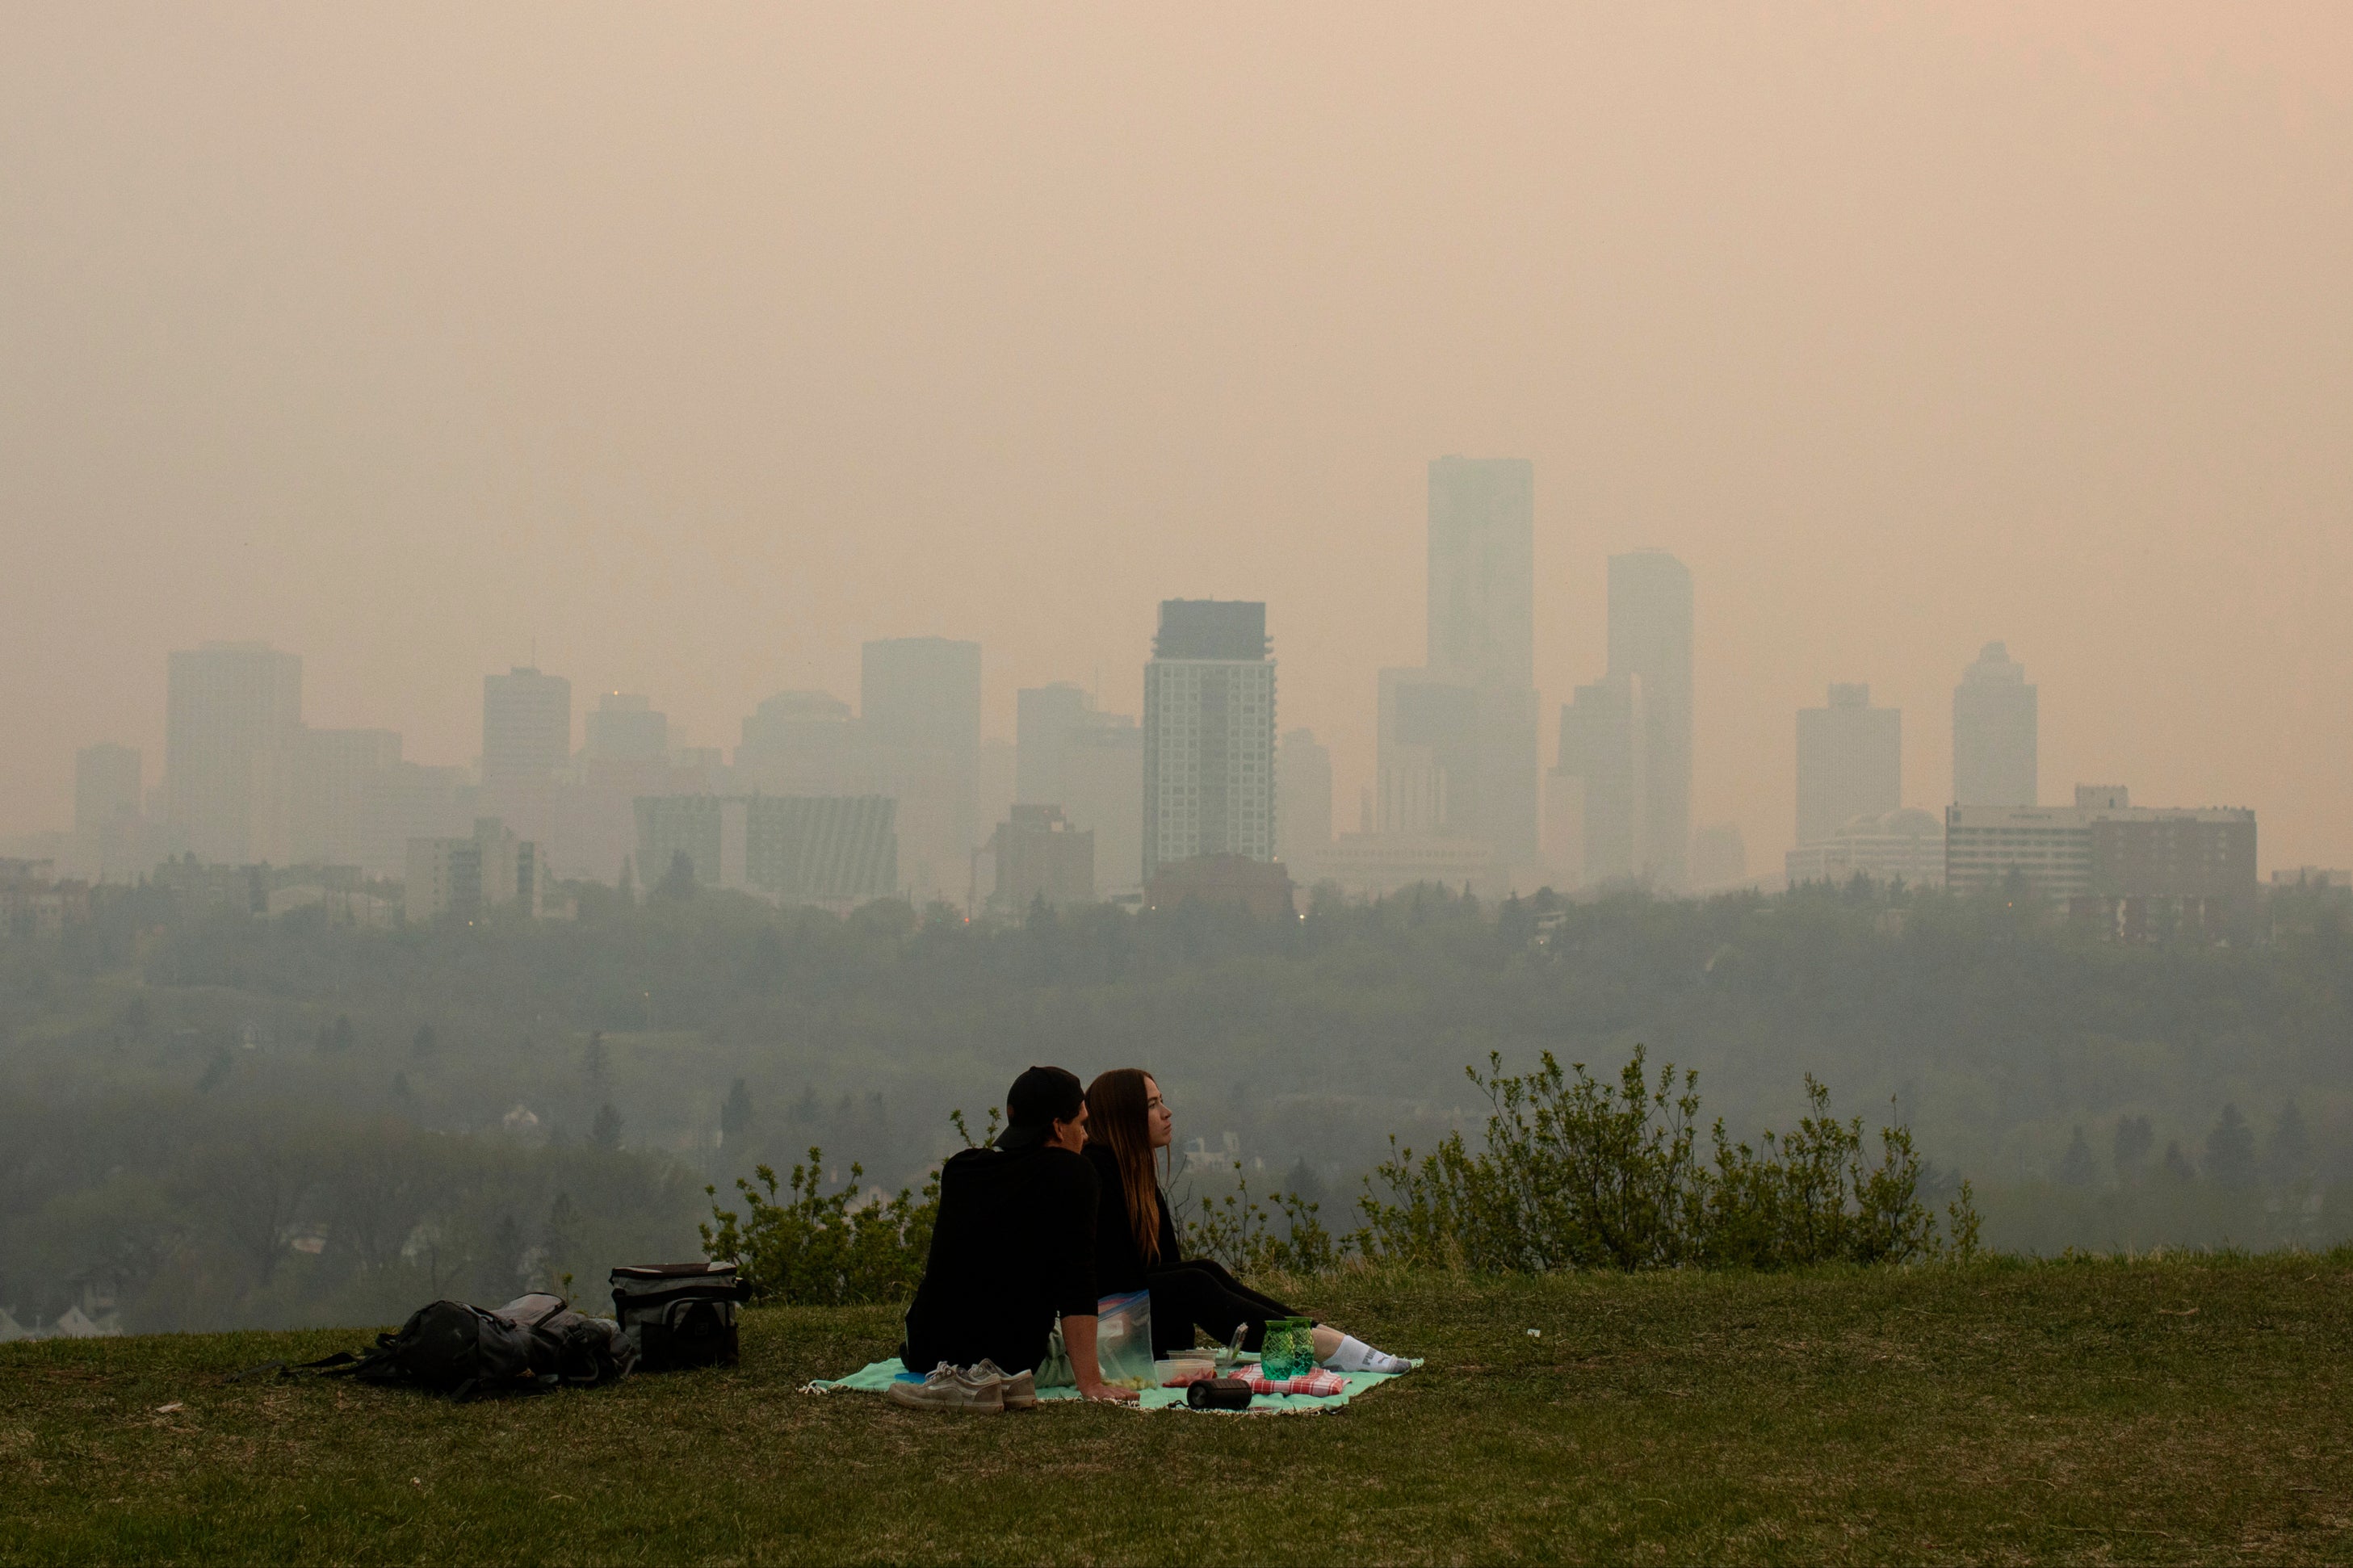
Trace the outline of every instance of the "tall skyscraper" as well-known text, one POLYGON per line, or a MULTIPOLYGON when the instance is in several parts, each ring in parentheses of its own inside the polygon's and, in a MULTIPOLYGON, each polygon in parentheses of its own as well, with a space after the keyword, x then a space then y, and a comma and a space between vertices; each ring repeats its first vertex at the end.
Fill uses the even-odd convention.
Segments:
POLYGON ((112 743, 100 743, 81 749, 76 756, 75 828, 77 835, 99 837, 115 829, 124 822, 136 822, 142 811, 142 756, 138 749, 112 743))
POLYGON ((1427 666, 1485 683, 1525 690, 1534 687, 1533 464, 1523 458, 1476 459, 1450 455, 1429 464, 1427 666))
POLYGON ((849 704, 824 692, 790 690, 775 694, 760 703, 754 714, 742 721, 742 742, 735 753, 735 769, 746 783, 769 795, 843 795, 868 792, 860 754, 860 731, 849 704))
POLYGON ((1797 842, 1802 846, 1828 841, 1852 816, 1878 816, 1901 807, 1901 710, 1872 707, 1868 684, 1831 684, 1824 708, 1800 710, 1797 716, 1797 842))
POLYGON ((480 784, 487 799, 502 806, 519 792, 527 794, 546 788, 571 759, 571 689, 568 679, 543 674, 534 668, 514 667, 508 675, 486 675, 483 689, 483 729, 480 784))
POLYGON ((1687 883, 1694 744, 1694 594, 1689 568, 1664 551, 1649 550, 1611 557, 1609 563, 1609 641, 1610 674, 1626 678, 1641 764, 1640 822, 1635 847, 1638 872, 1665 890, 1681 890, 1687 883))
POLYGON ((1551 785, 1560 796, 1576 798, 1581 810, 1581 879, 1588 885, 1631 879, 1640 874, 1641 808, 1643 796, 1641 733, 1634 721, 1633 681, 1621 673, 1575 689, 1573 701, 1561 710, 1556 765, 1551 785))
POLYGON ((1085 689, 1068 681, 1039 688, 1020 689, 1017 693, 1017 751, 1015 800, 1021 804, 1067 805, 1063 763, 1073 733, 1085 725, 1094 707, 1085 689))
POLYGON ((1603 680, 1576 689, 1575 700, 1561 711, 1558 760, 1550 783, 1556 800, 1577 799, 1581 807, 1583 873, 1588 883, 1637 878, 1670 892, 1687 888, 1693 756, 1693 592, 1690 574, 1681 562, 1662 551, 1644 551, 1609 559, 1609 670, 1603 680))
POLYGON ((174 651, 169 658, 166 750, 167 817, 178 838, 202 860, 232 866, 284 858, 285 809, 291 746, 301 718, 301 659, 260 643, 210 642, 195 650, 174 651))
POLYGON ((1380 831, 1479 840, 1501 864, 1532 866, 1538 858, 1539 779, 1537 701, 1533 680, 1533 469, 1525 459, 1446 457, 1429 464, 1427 655, 1422 668, 1381 671, 1377 769, 1380 831))
POLYGON ((2038 689, 2026 681, 2023 666, 2010 659, 2002 642, 1986 643, 1978 660, 1968 668, 1955 690, 1953 713, 1954 805, 2032 806, 2038 802, 2038 689))
POLYGON ((1061 762, 1065 813, 1074 827, 1094 834, 1093 871, 1098 899, 1142 889, 1143 733, 1133 716, 1096 713, 1090 722, 1072 733, 1061 762))
POLYGON ((884 793, 897 799, 898 871, 919 900, 940 898, 962 904, 970 888, 970 852, 981 843, 987 828, 978 821, 977 784, 981 719, 981 647, 977 643, 929 637, 868 641, 862 647, 860 721, 867 760, 884 793))
POLYGON ((1282 735, 1277 765, 1278 791, 1277 846, 1282 858, 1297 865, 1311 862, 1330 847, 1333 837, 1333 774, 1330 753, 1310 730, 1302 728, 1282 735))
POLYGON ((1160 868, 1204 855, 1234 855, 1266 862, 1275 858, 1275 662, 1269 657, 1264 603, 1175 600, 1162 603, 1153 657, 1145 671, 1143 828, 1144 879, 1148 884, 1160 868))
POLYGON ((82 872, 101 880, 130 880, 152 868, 142 863, 147 847, 144 825, 142 756, 139 749, 102 742, 77 752, 75 777, 74 858, 82 872))

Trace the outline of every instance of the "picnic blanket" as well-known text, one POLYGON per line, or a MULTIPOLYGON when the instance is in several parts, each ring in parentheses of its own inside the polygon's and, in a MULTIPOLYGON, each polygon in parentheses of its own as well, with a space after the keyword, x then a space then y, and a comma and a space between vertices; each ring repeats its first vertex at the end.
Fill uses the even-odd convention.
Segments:
MULTIPOLYGON (((1352 1399, 1400 1374, 1363 1373, 1344 1373, 1319 1372, 1313 1380, 1315 1386, 1328 1386, 1326 1380, 1338 1383, 1336 1391, 1324 1397, 1303 1393, 1274 1393, 1275 1384, 1257 1376, 1253 1366, 1241 1373, 1253 1378, 1254 1397, 1249 1411, 1216 1414, 1313 1414, 1342 1408, 1352 1399)), ((821 1393, 844 1390, 881 1394, 907 1369, 895 1356, 839 1379, 812 1381, 802 1392, 821 1393)), ((1142 1390, 1138 1405, 1142 1410, 1187 1410, 1186 1388, 1154 1387, 1142 1390)), ((1037 1394, 1041 1402, 1081 1399, 1075 1386, 1039 1387, 1037 1394)), ((1304 1377, 1292 1381, 1303 1385, 1311 1381, 1304 1377)))

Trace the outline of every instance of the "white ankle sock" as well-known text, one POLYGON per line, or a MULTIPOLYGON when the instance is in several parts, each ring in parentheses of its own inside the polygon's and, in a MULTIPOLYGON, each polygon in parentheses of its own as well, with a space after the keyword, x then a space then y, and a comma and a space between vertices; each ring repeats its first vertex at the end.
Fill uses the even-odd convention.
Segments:
POLYGON ((1407 1359, 1386 1354, 1352 1336, 1343 1335, 1339 1347, 1321 1363, 1326 1368, 1334 1371, 1386 1373, 1400 1373, 1409 1370, 1411 1363, 1407 1359))

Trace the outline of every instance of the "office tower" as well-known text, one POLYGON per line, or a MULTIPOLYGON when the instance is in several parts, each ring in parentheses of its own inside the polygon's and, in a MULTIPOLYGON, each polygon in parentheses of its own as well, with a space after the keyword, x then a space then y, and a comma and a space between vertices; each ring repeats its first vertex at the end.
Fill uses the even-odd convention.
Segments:
POLYGON ((1868 684, 1838 684, 1829 686, 1826 707, 1799 710, 1797 716, 1796 841, 1802 846, 1829 840, 1852 816, 1876 816, 1901 808, 1901 710, 1872 707, 1868 684))
POLYGON ((1643 772, 1642 731, 1635 721, 1634 682, 1620 673, 1575 689, 1573 700, 1561 710, 1556 765, 1550 784, 1558 795, 1575 793, 1581 809, 1581 877, 1588 885, 1632 879, 1639 875, 1643 772))
POLYGON ((1626 678, 1630 722, 1639 743, 1641 786, 1634 847, 1635 872, 1666 891, 1680 890, 1686 883, 1694 747, 1694 603, 1692 577, 1683 563, 1662 551, 1651 550, 1610 557, 1609 563, 1609 641, 1610 675, 1626 678))
POLYGON ((670 738, 666 714, 650 709, 649 698, 642 694, 614 691, 600 694, 596 709, 586 715, 582 758, 586 762, 637 763, 665 763, 669 760, 670 738))
MULTIPOLYGON (((397 760, 390 767, 367 773, 361 779, 360 837, 348 860, 368 877, 397 879, 404 875, 409 840, 418 838, 454 838, 468 834, 480 792, 468 781, 464 767, 426 765, 397 760)), ((617 872, 617 861, 605 875, 617 872)))
POLYGON ((1174 600, 1162 603, 1153 656, 1145 671, 1143 827, 1144 879, 1148 886, 1160 868, 1203 856, 1232 856, 1266 862, 1274 858, 1275 662, 1269 657, 1264 603, 1174 600))
POLYGON ((1533 681, 1533 469, 1525 459, 1477 459, 1448 456, 1429 464, 1427 649, 1422 669, 1382 671, 1379 772, 1381 831, 1480 839, 1505 864, 1533 865, 1538 856, 1539 784, 1537 702, 1533 681))
POLYGON ((1069 736, 1061 761, 1064 813, 1074 828, 1092 833, 1095 895, 1099 900, 1142 889, 1144 734, 1133 716, 1098 713, 1069 736))
POLYGON ((760 703, 754 714, 743 721, 742 741, 733 758, 739 775, 764 793, 837 796, 862 792, 858 725, 849 704, 824 692, 789 690, 777 693, 760 703))
POLYGON ((1724 889, 1745 881, 1747 876, 1744 834, 1736 824, 1719 824, 1703 827, 1694 834, 1691 865, 1692 886, 1699 889, 1724 889))
POLYGON ((1333 833, 1333 773, 1329 752, 1308 729, 1297 729, 1282 736, 1277 764, 1278 794, 1277 850, 1284 859, 1295 864, 1312 862, 1331 847, 1333 833))
POLYGON ((486 795, 495 800, 543 790, 571 761, 571 689, 568 679, 543 674, 535 668, 516 666, 508 675, 486 675, 483 685, 483 729, 480 783, 486 795))
POLYGON ((381 730, 314 730, 305 727, 295 736, 289 809, 289 859, 297 864, 360 866, 370 848, 370 811, 382 788, 382 779, 401 763, 402 739, 397 732, 381 730))
POLYGON ((258 643, 210 642, 195 650, 174 651, 169 658, 166 752, 167 816, 176 837, 202 861, 232 866, 284 858, 283 834, 290 752, 301 716, 301 658, 258 643))
POLYGON ((130 880, 143 871, 142 754, 139 750, 111 742, 83 748, 76 754, 74 847, 77 863, 100 880, 130 880))
POLYGON ((866 756, 882 791, 897 799, 898 870, 918 901, 937 898, 963 904, 970 886, 970 852, 982 842, 976 795, 981 702, 981 649, 977 643, 933 637, 873 640, 862 645, 860 721, 866 756))
POLYGON ((1986 643, 1978 660, 1967 668, 1953 696, 1953 803, 1965 805, 2033 806, 2038 801, 2038 725, 2037 688, 2026 682, 2023 666, 2009 658, 2003 642, 1986 643))
POLYGON ((1020 689, 1017 693, 1017 759, 1015 799, 1023 804, 1066 805, 1063 763, 1071 736, 1086 723, 1094 705, 1085 690, 1073 683, 1059 682, 1041 688, 1020 689))
POLYGON ((1516 689, 1534 688, 1533 465, 1524 458, 1476 459, 1450 456, 1429 464, 1427 665, 1483 682, 1516 689))

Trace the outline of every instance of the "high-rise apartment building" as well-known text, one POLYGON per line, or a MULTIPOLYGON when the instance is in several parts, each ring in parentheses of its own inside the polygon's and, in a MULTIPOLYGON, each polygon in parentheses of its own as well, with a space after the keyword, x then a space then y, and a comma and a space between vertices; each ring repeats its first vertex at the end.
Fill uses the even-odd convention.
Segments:
POLYGON ((981 648, 977 643, 934 637, 875 640, 862 645, 860 722, 866 757, 880 789, 897 799, 898 870, 919 900, 939 897, 961 903, 968 892, 972 852, 984 837, 976 811, 981 718, 981 648))
POLYGON ((508 674, 485 676, 480 784, 486 796, 499 802, 547 788, 571 760, 571 688, 568 679, 544 674, 533 668, 515 667, 508 674))
POLYGON ((1381 672, 1378 772, 1380 831, 1479 839, 1504 864, 1533 865, 1538 857, 1538 718, 1533 675, 1534 566, 1533 470, 1526 459, 1446 457, 1429 464, 1427 658, 1423 668, 1381 672))
POLYGON ((1264 862, 1275 858, 1275 662, 1269 657, 1264 603, 1174 600, 1162 603, 1153 656, 1145 671, 1143 827, 1144 881, 1149 886, 1160 868, 1204 856, 1227 855, 1264 862))
POLYGON ((1953 696, 1953 803, 1964 805, 2034 806, 2038 800, 2038 689, 2026 681, 2023 666, 2009 658, 2003 642, 1986 643, 1978 660, 1967 668, 1953 696))
POLYGON ((1311 865, 1330 847, 1333 838, 1333 772, 1329 750, 1317 741, 1312 731, 1302 728, 1282 735, 1277 761, 1278 801, 1277 842, 1282 857, 1295 866, 1311 865))
POLYGON ((301 665, 298 655, 275 651, 264 643, 210 642, 195 650, 174 651, 169 658, 166 748, 167 817, 177 839, 205 862, 231 865, 285 859, 285 813, 292 743, 301 721, 301 665))
POLYGON ((1877 816, 1901 808, 1901 710, 1872 706, 1867 683, 1830 685, 1825 707, 1799 710, 1797 716, 1796 842, 1803 846, 1828 841, 1853 816, 1877 816))
POLYGON ((472 923, 495 908, 513 917, 537 919, 542 913, 549 879, 544 858, 536 844, 521 839, 496 816, 477 819, 470 837, 413 839, 408 843, 404 891, 406 920, 421 924, 449 916, 472 923))
POLYGON ((1610 674, 1627 679, 1631 719, 1640 750, 1640 795, 1634 854, 1636 871, 1664 889, 1679 890, 1686 885, 1694 751, 1694 596, 1691 573, 1683 563, 1664 551, 1646 550, 1609 559, 1609 641, 1610 674))

